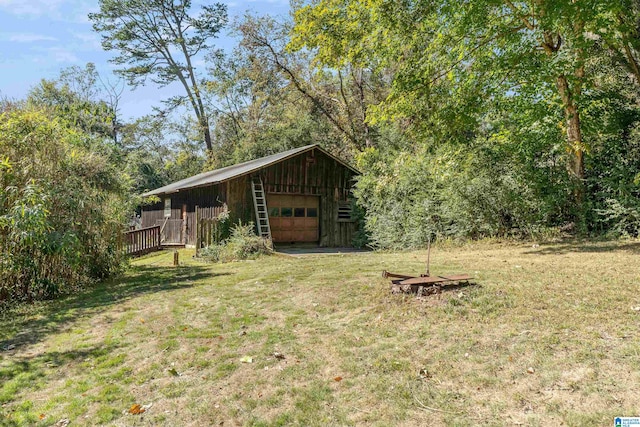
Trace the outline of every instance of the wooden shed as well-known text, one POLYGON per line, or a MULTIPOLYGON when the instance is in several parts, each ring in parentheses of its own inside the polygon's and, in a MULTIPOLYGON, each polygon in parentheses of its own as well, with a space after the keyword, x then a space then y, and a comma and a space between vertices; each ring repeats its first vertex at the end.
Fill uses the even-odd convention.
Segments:
POLYGON ((352 213, 351 189, 358 171, 317 145, 309 145, 258 159, 196 175, 146 193, 142 196, 157 196, 162 200, 157 204, 142 207, 142 227, 148 227, 158 225, 162 227, 162 244, 195 245, 196 235, 195 224, 197 207, 199 218, 214 218, 226 209, 232 222, 254 222, 258 234, 271 237, 275 243, 312 243, 329 247, 351 246, 356 226, 352 213))

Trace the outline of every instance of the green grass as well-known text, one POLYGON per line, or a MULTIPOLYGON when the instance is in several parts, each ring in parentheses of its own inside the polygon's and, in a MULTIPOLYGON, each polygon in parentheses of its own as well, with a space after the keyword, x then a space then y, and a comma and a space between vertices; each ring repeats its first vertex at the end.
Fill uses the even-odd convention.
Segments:
POLYGON ((638 283, 640 278, 640 243, 583 242, 542 245, 481 244, 433 249, 432 273, 469 272, 479 285, 422 298, 389 294, 388 281, 379 277, 382 270, 419 274, 424 268, 425 252, 318 255, 299 258, 272 256, 244 262, 205 264, 191 259, 192 251, 181 251, 182 267, 172 268, 172 253, 156 253, 134 261, 125 276, 60 300, 18 307, 0 317, 0 425, 53 425, 65 417, 75 425, 330 425, 552 425, 589 426, 610 425, 614 416, 638 414, 637 397, 640 393, 640 320, 638 283), (151 405, 144 414, 130 415, 127 410, 134 404, 151 405), (252 357, 252 363, 240 362, 244 356, 252 357))

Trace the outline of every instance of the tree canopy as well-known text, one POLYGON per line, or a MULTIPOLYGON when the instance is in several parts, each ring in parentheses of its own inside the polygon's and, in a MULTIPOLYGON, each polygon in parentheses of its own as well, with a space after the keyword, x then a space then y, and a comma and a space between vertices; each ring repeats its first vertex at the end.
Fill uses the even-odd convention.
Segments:
MULTIPOLYGON (((635 143, 633 133, 637 125, 637 41, 638 5, 632 1, 456 1, 385 1, 314 0, 296 10, 291 48, 311 50, 322 68, 336 69, 350 63, 391 74, 389 97, 368 107, 369 123, 385 123, 385 127, 399 127, 406 142, 399 146, 397 137, 390 148, 396 155, 366 153, 360 157, 365 176, 360 182, 360 199, 369 207, 387 204, 371 200, 372 184, 365 178, 372 167, 379 173, 393 173, 393 177, 403 176, 404 170, 378 170, 370 160, 398 164, 397 153, 411 152, 428 161, 421 172, 413 171, 413 176, 432 176, 443 154, 454 150, 457 168, 475 168, 474 178, 467 177, 455 187, 458 191, 483 176, 482 171, 512 175, 519 187, 514 190, 537 200, 539 216, 525 219, 526 225, 574 222, 583 231, 600 229, 604 212, 612 213, 608 218, 637 211, 635 170, 617 176, 625 189, 625 208, 614 214, 606 207, 619 198, 619 185, 608 180, 604 191, 602 178, 608 174, 610 160, 600 154, 635 143)), ((410 191, 411 198, 428 203, 432 210, 440 190, 430 195, 410 191)), ((369 210, 370 230, 375 233, 381 228, 369 210)), ((389 140, 379 139, 376 150, 387 153, 389 140)), ((442 207, 457 195, 447 193, 447 198, 435 204, 442 207)), ((633 149, 626 161, 638 164, 633 149)), ((493 195, 488 187, 481 194, 489 200, 493 195)), ((404 214, 409 222, 419 214, 404 214)), ((516 219, 514 212, 498 214, 516 219)), ((466 216, 456 213, 457 222, 466 216)), ((465 204, 474 198, 467 194, 465 204)))

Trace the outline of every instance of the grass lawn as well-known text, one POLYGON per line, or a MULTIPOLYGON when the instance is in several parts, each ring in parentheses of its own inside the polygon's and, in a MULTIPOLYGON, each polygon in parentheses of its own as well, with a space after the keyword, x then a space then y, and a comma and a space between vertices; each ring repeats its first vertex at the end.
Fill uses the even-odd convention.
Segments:
POLYGON ((478 244, 455 248, 439 247, 432 250, 432 274, 468 272, 476 276, 478 285, 420 299, 389 294, 388 281, 379 275, 383 269, 401 273, 422 273, 426 252, 317 255, 299 258, 271 256, 252 261, 213 265, 191 260, 192 251, 181 251, 182 267, 172 268, 172 253, 163 252, 135 260, 124 277, 73 296, 20 309, 0 316, 0 425, 63 425, 66 418, 74 425, 320 425, 413 425, 417 426, 516 425, 612 426, 614 416, 640 416, 640 242, 604 242, 539 245, 478 244), (136 416, 127 412, 136 403, 147 409, 136 416))

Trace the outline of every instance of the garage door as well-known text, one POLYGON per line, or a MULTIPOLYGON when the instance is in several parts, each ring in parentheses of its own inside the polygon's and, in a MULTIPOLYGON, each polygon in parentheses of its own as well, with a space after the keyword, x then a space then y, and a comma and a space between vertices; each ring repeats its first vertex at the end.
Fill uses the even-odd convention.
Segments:
POLYGON ((300 196, 267 194, 267 204, 273 241, 278 242, 319 242, 319 196, 300 196))

